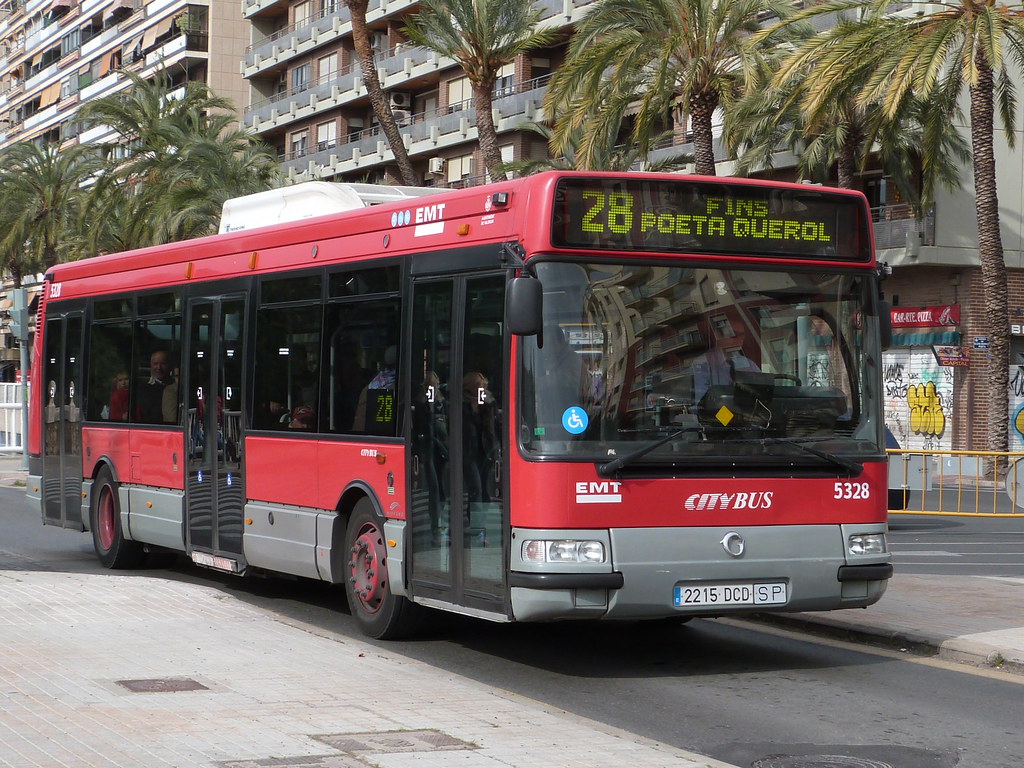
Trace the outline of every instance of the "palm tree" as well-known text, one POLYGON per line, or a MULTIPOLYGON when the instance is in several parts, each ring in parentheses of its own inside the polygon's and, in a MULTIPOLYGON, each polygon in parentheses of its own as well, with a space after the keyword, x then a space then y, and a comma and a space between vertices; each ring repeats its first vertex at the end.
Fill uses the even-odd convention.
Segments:
MULTIPOLYGON (((607 133, 608 125, 622 120, 622 114, 639 103, 632 132, 632 140, 645 147, 671 110, 678 106, 689 117, 693 134, 696 173, 714 176, 713 116, 718 108, 729 104, 753 84, 755 75, 765 67, 773 49, 745 44, 765 17, 786 18, 791 12, 791 4, 782 0, 599 0, 576 28, 565 63, 555 73, 546 103, 547 114, 564 114, 566 119, 560 122, 556 141, 561 147, 578 129, 601 136, 607 133)), ((584 152, 590 152, 594 142, 583 140, 584 152)))
POLYGON ((996 104, 1008 144, 1013 147, 1016 103, 1014 85, 1009 67, 1024 68, 1024 12, 991 1, 949 0, 938 12, 921 16, 892 16, 889 0, 833 0, 795 14, 794 21, 827 14, 841 14, 840 22, 802 45, 779 71, 775 81, 781 85, 813 66, 814 82, 808 86, 804 112, 819 115, 833 97, 855 83, 860 104, 878 103, 887 119, 898 115, 912 96, 945 106, 949 123, 958 97, 966 90, 969 97, 970 129, 982 287, 986 303, 985 320, 990 344, 987 374, 990 450, 1005 450, 1008 444, 1009 324, 1007 280, 1000 229, 994 148, 996 104))
POLYGON ((280 180, 280 171, 270 150, 252 135, 237 126, 231 101, 215 96, 204 83, 187 83, 178 99, 168 97, 170 85, 165 75, 149 82, 127 72, 134 84, 129 92, 99 99, 83 108, 85 122, 105 125, 115 130, 117 138, 105 147, 111 158, 107 171, 94 185, 90 199, 95 225, 89 233, 89 245, 101 252, 139 247, 215 233, 223 200, 273 187, 280 180))
POLYGON ((78 145, 61 150, 57 145, 38 145, 29 141, 12 145, 0 154, 0 197, 3 201, 3 212, 0 216, 0 260, 19 286, 24 274, 47 269, 59 262, 76 258, 80 255, 74 247, 76 229, 82 221, 83 186, 101 166, 91 147, 78 145))
POLYGON ((353 45, 359 62, 363 80, 372 108, 392 150, 403 185, 410 186, 420 185, 416 175, 390 105, 386 98, 379 78, 373 49, 370 41, 371 33, 366 20, 369 0, 343 0, 349 9, 353 34, 353 45))
POLYGON ((501 156, 492 112, 493 94, 499 71, 522 53, 551 44, 558 37, 554 29, 537 29, 543 13, 533 0, 424 0, 420 11, 409 19, 403 31, 411 42, 457 61, 471 84, 479 141, 485 167, 493 180, 503 179, 501 156))
MULTIPOLYGON (((802 113, 799 99, 802 81, 782 88, 765 83, 734 103, 726 116, 726 144, 736 160, 736 175, 748 175, 754 171, 772 169, 776 154, 784 147, 797 156, 797 170, 802 178, 853 189, 871 159, 876 156, 905 199, 921 211, 933 202, 936 183, 952 191, 959 187, 959 170, 970 158, 969 148, 962 135, 935 104, 914 99, 893 119, 887 120, 875 103, 862 108, 852 95, 833 98, 813 121, 802 113)), ((806 77, 813 83, 812 70, 806 77)))

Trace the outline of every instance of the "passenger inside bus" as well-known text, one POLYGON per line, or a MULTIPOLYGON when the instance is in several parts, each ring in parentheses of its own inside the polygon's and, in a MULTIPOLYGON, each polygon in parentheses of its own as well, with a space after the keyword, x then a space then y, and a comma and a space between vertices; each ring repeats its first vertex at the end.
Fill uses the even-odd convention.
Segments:
POLYGON ((130 378, 127 371, 121 370, 114 376, 112 391, 108 408, 108 419, 114 421, 127 421, 129 412, 129 390, 130 378))
POLYGON ((445 396, 442 391, 439 376, 433 370, 426 370, 422 384, 414 399, 412 413, 414 448, 427 493, 427 508, 430 521, 431 542, 439 544, 441 531, 440 507, 446 498, 445 488, 442 480, 448 463, 448 433, 445 396))
POLYGON ((496 433, 495 399, 488 388, 489 382, 481 372, 471 371, 464 376, 462 389, 463 435, 463 469, 466 494, 469 502, 491 501, 487 480, 498 452, 498 439, 496 433))
POLYGON ((165 349, 157 349, 150 354, 150 374, 149 379, 138 387, 135 400, 135 421, 158 424, 163 422, 162 398, 164 388, 171 383, 171 368, 169 352, 165 349))
POLYGON ((377 373, 361 392, 353 421, 353 431, 374 434, 393 434, 395 419, 395 384, 397 377, 397 347, 392 344, 387 347, 377 373))

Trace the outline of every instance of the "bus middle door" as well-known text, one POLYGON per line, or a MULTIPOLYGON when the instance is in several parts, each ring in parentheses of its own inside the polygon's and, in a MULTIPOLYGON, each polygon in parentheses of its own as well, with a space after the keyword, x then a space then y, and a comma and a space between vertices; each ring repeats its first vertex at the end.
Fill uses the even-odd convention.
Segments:
POLYGON ((411 345, 412 411, 411 522, 412 594, 493 613, 506 613, 504 594, 505 531, 507 518, 503 465, 504 433, 503 397, 508 379, 503 328, 505 273, 490 273, 441 278, 423 278, 414 284, 411 345))
POLYGON ((186 496, 188 545, 196 562, 240 572, 245 566, 242 554, 242 533, 245 497, 242 452, 242 397, 244 341, 243 337, 245 302, 243 297, 194 298, 189 304, 189 356, 186 374, 188 382, 186 436, 187 473, 186 496), (228 562, 195 557, 197 552, 223 558, 228 562))

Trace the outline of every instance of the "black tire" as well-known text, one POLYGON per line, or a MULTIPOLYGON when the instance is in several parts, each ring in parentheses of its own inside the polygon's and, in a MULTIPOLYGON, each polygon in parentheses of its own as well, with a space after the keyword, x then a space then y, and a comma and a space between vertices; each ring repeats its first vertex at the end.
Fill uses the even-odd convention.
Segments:
POLYGON ((119 500, 117 487, 108 469, 103 469, 92 486, 90 510, 90 524, 95 550, 101 564, 107 568, 116 569, 131 569, 141 567, 145 557, 141 543, 124 539, 121 525, 119 500))
POLYGON ((908 508, 910 495, 909 492, 901 488, 895 489, 888 489, 888 509, 893 510, 904 510, 908 508))
POLYGON ((346 544, 348 548, 345 588, 351 613, 363 633, 373 638, 388 640, 408 636, 419 627, 418 607, 405 597, 395 595, 391 590, 387 572, 387 546, 383 529, 383 520, 368 498, 362 498, 353 508, 346 531, 346 544))

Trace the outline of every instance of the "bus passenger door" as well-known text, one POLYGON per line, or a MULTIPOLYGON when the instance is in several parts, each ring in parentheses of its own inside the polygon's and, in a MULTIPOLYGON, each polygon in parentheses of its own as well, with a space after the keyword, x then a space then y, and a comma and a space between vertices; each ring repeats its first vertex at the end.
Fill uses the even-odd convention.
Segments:
POLYGON ((81 398, 83 317, 80 312, 48 318, 46 325, 44 381, 45 390, 43 414, 45 426, 43 456, 44 524, 83 530, 82 510, 82 455, 81 424, 83 415, 81 398))
POLYGON ((190 302, 189 325, 189 357, 186 373, 188 385, 187 398, 186 449, 187 463, 186 496, 188 542, 191 550, 224 557, 235 563, 234 570, 242 569, 242 531, 245 496, 242 455, 242 394, 244 341, 243 335, 245 301, 240 297, 197 299, 190 302))
POLYGON ((504 351, 503 318, 505 274, 419 280, 414 286, 411 371, 413 408, 410 524, 413 594, 491 612, 504 612, 504 532, 507 527, 503 473, 504 433, 503 398, 508 377, 504 351))

